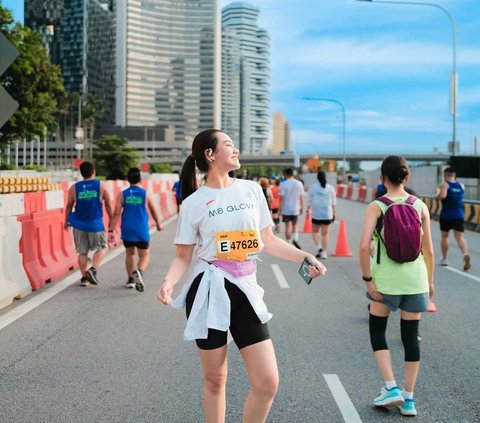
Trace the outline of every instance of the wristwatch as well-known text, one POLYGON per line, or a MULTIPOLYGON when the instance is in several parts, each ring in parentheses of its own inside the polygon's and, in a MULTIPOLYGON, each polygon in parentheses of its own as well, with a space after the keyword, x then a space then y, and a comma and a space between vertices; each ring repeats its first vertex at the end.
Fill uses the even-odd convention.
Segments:
POLYGON ((373 281, 373 277, 371 275, 370 277, 362 276, 363 281, 368 282, 369 282, 373 281))

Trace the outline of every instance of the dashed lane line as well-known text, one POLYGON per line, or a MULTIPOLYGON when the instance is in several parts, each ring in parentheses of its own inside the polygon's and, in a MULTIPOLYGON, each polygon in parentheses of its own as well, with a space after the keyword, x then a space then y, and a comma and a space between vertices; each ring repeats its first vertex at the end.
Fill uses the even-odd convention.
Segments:
POLYGON ((284 276, 283 273, 280 268, 277 264, 271 264, 272 269, 275 276, 280 287, 283 288, 289 288, 289 285, 284 276))
POLYGON ((323 374, 324 378, 331 392, 344 419, 345 423, 362 423, 359 415, 348 395, 340 380, 336 374, 323 374))
MULTIPOLYGON (((5 313, 0 316, 0 330, 12 323, 48 300, 73 284, 79 280, 80 276, 80 271, 76 271, 62 280, 54 283, 50 286, 45 288, 39 293, 33 296, 21 303, 15 305, 13 309, 5 313)), ((124 252, 125 250, 118 247, 108 253, 104 260, 103 265, 124 252)), ((164 222, 164 226, 169 224, 169 223, 177 218, 173 217, 164 222)), ((156 230, 152 230, 151 233, 155 231, 156 230)))

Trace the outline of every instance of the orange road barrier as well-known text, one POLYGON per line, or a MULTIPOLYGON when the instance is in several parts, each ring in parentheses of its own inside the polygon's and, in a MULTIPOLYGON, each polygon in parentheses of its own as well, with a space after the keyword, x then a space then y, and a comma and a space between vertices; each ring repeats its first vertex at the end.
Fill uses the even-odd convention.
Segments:
POLYGON ((341 219, 340 222, 339 230, 335 252, 331 255, 338 257, 351 257, 352 255, 349 249, 346 227, 344 219, 341 219))

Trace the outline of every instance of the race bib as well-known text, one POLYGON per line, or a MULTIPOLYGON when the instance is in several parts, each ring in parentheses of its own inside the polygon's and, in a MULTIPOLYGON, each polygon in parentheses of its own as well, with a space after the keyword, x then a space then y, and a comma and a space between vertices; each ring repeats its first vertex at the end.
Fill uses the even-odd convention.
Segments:
POLYGON ((247 230, 219 232, 215 233, 216 247, 216 256, 218 259, 243 261, 255 258, 258 254, 260 250, 259 238, 256 230, 252 229, 247 230))

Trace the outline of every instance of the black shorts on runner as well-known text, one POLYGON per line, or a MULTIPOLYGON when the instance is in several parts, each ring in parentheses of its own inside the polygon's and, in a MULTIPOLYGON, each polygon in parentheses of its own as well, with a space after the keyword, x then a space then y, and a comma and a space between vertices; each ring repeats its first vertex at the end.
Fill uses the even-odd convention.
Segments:
POLYGON ((444 219, 440 218, 439 220, 440 226, 441 231, 444 231, 448 232, 449 230, 453 230, 459 232, 464 232, 464 220, 462 219, 444 219))
POLYGON ((298 219, 298 216, 296 215, 282 215, 282 222, 286 223, 291 221, 294 224, 296 224, 298 219))
MULTIPOLYGON (((224 281, 226 290, 231 302, 230 323, 230 332, 236 344, 239 349, 270 339, 270 335, 267 323, 262 323, 257 316, 245 294, 234 284, 225 279, 224 281)), ((222 347, 227 344, 227 332, 214 329, 208 329, 208 339, 196 339, 197 347, 203 350, 210 350, 222 347)), ((196 293, 204 273, 200 273, 193 282, 186 297, 186 309, 187 319, 190 314, 196 293)))
POLYGON ((135 247, 141 250, 147 250, 149 247, 149 242, 147 241, 134 241, 136 242, 128 241, 124 240, 123 243, 125 247, 126 248, 130 248, 135 247))
POLYGON ((333 219, 327 220, 323 220, 313 219, 312 217, 312 224, 317 225, 330 225, 333 221, 333 219))

